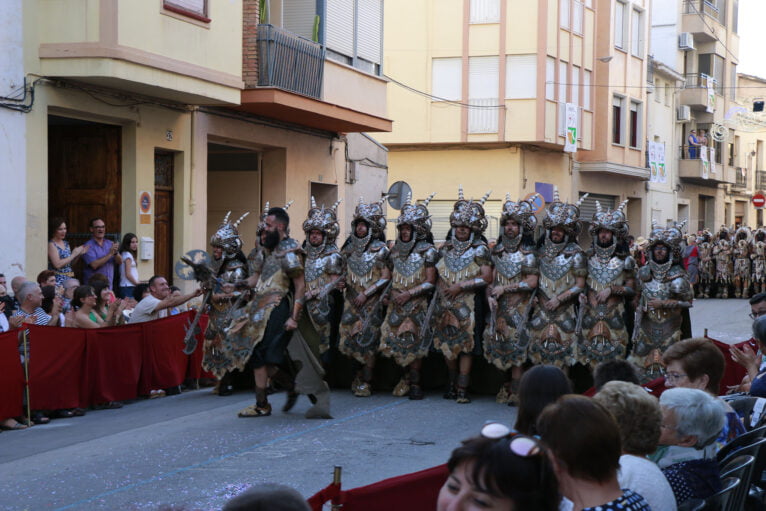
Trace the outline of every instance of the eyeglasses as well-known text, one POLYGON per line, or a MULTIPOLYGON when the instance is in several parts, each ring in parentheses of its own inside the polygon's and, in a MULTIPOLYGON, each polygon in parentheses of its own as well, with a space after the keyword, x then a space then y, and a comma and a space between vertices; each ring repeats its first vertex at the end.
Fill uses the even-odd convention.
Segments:
POLYGON ((754 320, 766 314, 766 312, 758 312, 756 313, 751 313, 748 315, 750 319, 754 320))
POLYGON ((542 449, 538 440, 532 437, 520 434, 514 430, 503 424, 498 422, 489 422, 482 427, 481 434, 484 438, 498 440, 510 437, 509 447, 512 453, 520 457, 532 457, 541 453, 542 449))
POLYGON ((683 378, 688 376, 686 374, 678 373, 666 373, 665 377, 665 381, 671 383, 676 382, 683 378))
POLYGON ((93 225, 95 226, 91 226, 95 229, 105 229, 105 225, 93 225))

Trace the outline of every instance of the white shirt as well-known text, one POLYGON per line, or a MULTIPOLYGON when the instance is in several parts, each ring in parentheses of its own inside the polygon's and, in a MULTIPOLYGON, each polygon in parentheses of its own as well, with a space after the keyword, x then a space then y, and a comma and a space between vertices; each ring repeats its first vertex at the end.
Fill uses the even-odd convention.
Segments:
POLYGON ((123 262, 119 267, 120 280, 119 285, 121 287, 131 287, 135 286, 127 277, 125 273, 125 264, 128 264, 130 274, 137 283, 139 279, 136 262, 131 252, 126 251, 121 254, 123 262))
POLYGON ((10 328, 8 320, 4 313, 0 312, 0 332, 6 332, 10 330, 10 328))
POLYGON ((144 322, 166 317, 167 313, 167 309, 155 310, 161 301, 150 294, 145 297, 137 304, 130 317, 129 324, 132 324, 144 322))
POLYGON ((619 486, 623 489, 630 489, 643 496, 653 510, 676 511, 677 507, 676 500, 671 487, 661 470, 656 464, 645 458, 628 454, 620 456, 620 469, 618 473, 619 486))

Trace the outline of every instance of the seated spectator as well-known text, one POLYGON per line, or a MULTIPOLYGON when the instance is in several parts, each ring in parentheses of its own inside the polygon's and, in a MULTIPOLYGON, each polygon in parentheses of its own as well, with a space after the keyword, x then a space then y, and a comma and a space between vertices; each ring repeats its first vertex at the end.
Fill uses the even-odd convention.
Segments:
MULTIPOLYGON (((5 301, 0 301, 0 333, 10 331, 10 325, 7 317, 4 312, 7 304, 5 301)), ((5 296, 6 292, 4 285, 0 285, 0 297, 5 296)))
POLYGON ((2 290, 0 290, 0 304, 5 304, 3 305, 4 309, 3 312, 7 319, 11 316, 14 308, 14 300, 12 296, 8 293, 8 287, 7 280, 4 274, 0 273, 0 286, 2 286, 2 290))
POLYGON ((54 271, 48 270, 42 270, 38 275, 36 280, 38 284, 42 287, 50 285, 51 286, 56 286, 56 275, 54 271))
MULTIPOLYGON (((750 384, 749 392, 751 396, 762 397, 766 397, 766 369, 762 369, 762 358, 760 354, 766 352, 766 315, 760 315, 755 318, 752 326, 753 338, 758 342, 759 348, 759 353, 754 352, 748 345, 743 345, 741 349, 731 345, 730 351, 734 360, 741 365, 746 368, 750 384)), ((766 306, 766 301, 763 302, 766 306)))
POLYGON ((121 301, 117 300, 111 303, 107 310, 106 318, 102 318, 95 310, 97 302, 96 293, 93 286, 79 286, 74 292, 72 305, 76 310, 74 317, 74 326, 78 328, 98 328, 110 326, 114 326, 122 315, 122 311, 126 304, 121 301))
MULTIPOLYGON (((725 370, 725 360, 723 355, 713 342, 705 338, 692 338, 675 343, 668 348, 663 355, 663 362, 666 366, 665 385, 669 388, 678 387, 702 389, 716 398, 719 393, 720 382, 725 370)), ((727 410, 725 424, 716 441, 716 450, 746 431, 740 419, 734 410, 721 399, 721 403, 727 410)))
POLYGON ((676 504, 673 492, 667 480, 657 465, 648 459, 648 455, 657 449, 661 431, 662 414, 658 400, 637 384, 621 381, 611 381, 604 384, 594 398, 608 409, 616 419, 619 428, 622 447, 618 477, 620 488, 627 488, 643 496, 652 509, 672 511, 676 510, 676 504))
POLYGON ((167 316, 167 309, 180 305, 197 296, 202 295, 202 290, 198 289, 190 293, 176 297, 170 296, 170 288, 165 278, 160 276, 153 276, 149 281, 148 286, 149 294, 144 297, 136 306, 133 311, 130 318, 129 323, 133 324, 153 320, 167 316))
POLYGON ((555 511, 559 508, 560 498, 556 479, 548 457, 539 441, 531 437, 515 433, 508 427, 498 423, 489 423, 482 428, 481 436, 468 439, 453 451, 447 464, 450 474, 439 493, 436 511, 477 509, 555 511))
POLYGON ((59 314, 62 303, 60 299, 55 299, 51 310, 52 314, 47 314, 42 308, 43 295, 39 284, 32 282, 24 282, 19 288, 16 297, 20 305, 18 310, 14 312, 14 316, 18 317, 22 317, 24 322, 31 323, 38 325, 45 325, 54 326, 58 324, 59 320, 59 314))
POLYGON ((274 483, 262 483, 247 490, 228 501, 224 506, 222 511, 251 511, 255 510, 264 511, 310 511, 310 507, 300 493, 288 486, 274 483))
POLYGON ((559 486, 559 492, 572 503, 574 509, 587 511, 602 510, 649 511, 649 506, 642 496, 629 489, 621 489, 617 476, 622 451, 619 428, 610 412, 597 401, 583 396, 567 395, 545 408, 537 421, 537 428, 545 445, 549 448, 559 486))
POLYGON ((599 391, 607 382, 616 381, 629 382, 640 386, 640 380, 636 366, 626 360, 620 359, 616 359, 602 362, 597 365, 593 373, 595 391, 599 391))
MULTIPOLYGON (((760 347, 760 344, 753 335, 750 339, 730 346, 729 351, 732 360, 743 367, 746 372, 739 384, 727 387, 728 393, 749 393, 753 376, 766 369, 766 361, 763 356, 763 351, 760 347), (752 363, 756 365, 751 376, 751 367, 752 363)), ((750 311, 749 318, 754 321, 761 316, 766 315, 766 292, 753 295, 749 301, 750 311)))
POLYGON ((11 281, 11 290, 13 294, 13 301, 11 305, 10 314, 6 314, 10 317, 19 309, 20 303, 18 299, 18 294, 22 284, 28 281, 25 276, 16 276, 11 281))
POLYGON ((66 314, 71 307, 71 303, 73 295, 75 289, 80 286, 79 280, 75 278, 70 278, 65 281, 63 285, 62 306, 62 311, 66 314))
MULTIPOLYGON (((188 304, 184 304, 177 306, 171 307, 168 312, 170 316, 179 314, 188 310, 188 304)), ((180 289, 176 286, 171 286, 170 289, 171 293, 170 297, 178 297, 182 294, 180 289)))
POLYGON ((722 403, 708 393, 701 390, 688 388, 673 388, 665 391, 660 398, 663 417, 659 442, 664 452, 658 464, 672 487, 678 507, 690 498, 705 499, 722 489, 719 467, 714 455, 706 447, 714 443, 725 423, 725 409, 722 403))
POLYGON ((106 320, 110 305, 115 302, 116 298, 113 292, 107 283, 99 279, 93 284, 91 284, 96 294, 96 304, 93 311, 100 316, 104 320, 106 320))
MULTIPOLYGON (((57 289, 55 285, 43 285, 41 289, 43 297, 41 308, 48 314, 51 315, 53 311, 53 307, 57 297, 56 293, 57 289)), ((63 308, 63 299, 60 299, 62 304, 59 313, 59 326, 66 326, 65 321, 65 315, 61 311, 63 308)))
POLYGON ((521 433, 532 436, 537 434, 536 423, 539 415, 547 405, 554 402, 563 395, 572 393, 571 385, 566 375, 558 367, 542 365, 530 368, 521 378, 519 386, 519 403, 515 429, 521 433))

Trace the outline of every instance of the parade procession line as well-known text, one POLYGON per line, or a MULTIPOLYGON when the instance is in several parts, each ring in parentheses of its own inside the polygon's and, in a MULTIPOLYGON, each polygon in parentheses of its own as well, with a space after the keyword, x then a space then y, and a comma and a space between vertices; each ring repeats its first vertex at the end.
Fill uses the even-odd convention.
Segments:
POLYGON ((133 483, 54 509, 54 511, 62 511, 76 508, 110 496, 132 490, 160 480, 242 455, 254 450, 276 444, 312 433, 362 417, 399 406, 409 402, 405 400, 400 400, 356 413, 344 418, 324 421, 318 425, 298 432, 282 435, 267 441, 258 443, 228 454, 211 458, 205 461, 179 468, 133 483))

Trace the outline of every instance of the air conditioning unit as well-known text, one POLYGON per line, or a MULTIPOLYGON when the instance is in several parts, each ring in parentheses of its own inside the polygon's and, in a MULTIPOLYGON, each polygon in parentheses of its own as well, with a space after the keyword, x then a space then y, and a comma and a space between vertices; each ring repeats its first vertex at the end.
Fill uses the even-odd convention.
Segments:
POLYGON ((694 45, 694 41, 693 34, 688 32, 679 34, 679 40, 678 44, 680 49, 684 51, 690 51, 695 49, 694 45))
POLYGON ((680 122, 686 122, 691 120, 691 108, 687 105, 681 105, 677 107, 677 115, 676 120, 680 122))

